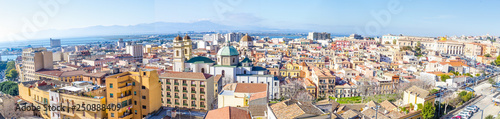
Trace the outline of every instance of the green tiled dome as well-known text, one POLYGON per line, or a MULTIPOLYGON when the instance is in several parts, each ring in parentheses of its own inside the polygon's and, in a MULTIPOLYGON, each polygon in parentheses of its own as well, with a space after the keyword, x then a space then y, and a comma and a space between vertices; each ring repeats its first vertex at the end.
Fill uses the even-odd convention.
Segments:
POLYGON ((223 48, 218 51, 217 55, 220 56, 236 56, 240 54, 238 52, 237 49, 232 46, 224 46, 223 48))
POLYGON ((198 57, 194 57, 190 59, 187 61, 185 62, 188 63, 214 63, 214 61, 206 57, 200 56, 196 56, 198 57))

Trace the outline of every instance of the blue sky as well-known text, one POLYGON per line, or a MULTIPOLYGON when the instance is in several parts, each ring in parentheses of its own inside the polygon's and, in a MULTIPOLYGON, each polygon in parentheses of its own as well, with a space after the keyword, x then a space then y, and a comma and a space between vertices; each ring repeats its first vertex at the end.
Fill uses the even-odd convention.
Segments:
MULTIPOLYGON (((465 35, 483 35, 488 33, 492 35, 500 35, 500 25, 499 21, 500 1, 490 0, 475 0, 471 1, 463 0, 376 0, 316 0, 312 1, 298 0, 294 1, 286 0, 156 0, 140 0, 95 0, 77 1, 63 0, 59 1, 51 0, 45 0, 51 2, 57 2, 57 9, 52 16, 48 16, 45 23, 34 23, 37 30, 64 29, 79 28, 92 26, 129 25, 157 22, 192 22, 207 20, 220 24, 236 26, 253 26, 284 29, 294 29, 330 32, 336 34, 345 34, 358 33, 364 35, 402 34, 424 36, 465 35), (386 24, 379 22, 372 12, 379 13, 390 10, 390 3, 399 3, 396 7, 402 10, 398 13, 390 13, 390 19, 386 19, 386 24), (372 27, 374 23, 379 27, 372 27)), ((42 20, 41 14, 48 14, 44 9, 42 1, 22 0, 0 1, 0 38, 5 37, 12 33, 22 32, 26 25, 26 20, 33 22, 33 15, 42 20)))

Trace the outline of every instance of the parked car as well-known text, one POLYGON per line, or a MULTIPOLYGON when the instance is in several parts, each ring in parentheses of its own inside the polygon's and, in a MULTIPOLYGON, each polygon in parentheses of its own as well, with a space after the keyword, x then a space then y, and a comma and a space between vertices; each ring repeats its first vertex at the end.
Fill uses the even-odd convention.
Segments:
POLYGON ((475 92, 472 88, 468 87, 465 88, 466 91, 475 92))
POLYGON ((480 108, 479 107, 475 105, 470 105, 472 106, 468 106, 465 108, 470 108, 474 110, 474 112, 480 111, 479 110, 480 108))
POLYGON ((469 108, 467 107, 462 111, 470 112, 472 114, 477 111, 473 108, 469 108))
POLYGON ((471 117, 469 116, 468 115, 464 113, 460 113, 459 115, 461 118, 462 119, 469 119, 471 117))
POLYGON ((462 119, 462 116, 458 115, 454 116, 450 119, 462 119))
POLYGON ((472 116, 472 112, 468 111, 463 111, 459 113, 462 114, 466 116, 467 117, 471 117, 472 116))

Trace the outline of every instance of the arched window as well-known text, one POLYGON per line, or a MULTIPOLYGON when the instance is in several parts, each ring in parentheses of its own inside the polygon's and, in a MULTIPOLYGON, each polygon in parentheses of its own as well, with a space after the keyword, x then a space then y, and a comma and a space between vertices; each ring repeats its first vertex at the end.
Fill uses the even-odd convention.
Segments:
POLYGON ((232 62, 234 63, 235 62, 235 58, 233 58, 232 62))
POLYGON ((176 54, 176 56, 179 56, 179 51, 177 49, 176 54))
POLYGON ((187 49, 185 49, 184 52, 184 54, 187 54, 187 49))
POLYGON ((244 72, 245 75, 247 73, 245 69, 244 72))
POLYGON ((204 73, 205 73, 205 69, 203 68, 201 68, 201 72, 204 73))
POLYGON ((221 71, 222 77, 225 77, 225 70, 223 70, 221 71))

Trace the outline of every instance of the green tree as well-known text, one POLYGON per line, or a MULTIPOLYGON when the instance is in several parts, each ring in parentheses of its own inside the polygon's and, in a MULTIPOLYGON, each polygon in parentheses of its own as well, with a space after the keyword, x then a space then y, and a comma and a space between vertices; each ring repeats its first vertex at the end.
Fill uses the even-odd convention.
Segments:
POLYGON ((467 91, 463 91, 459 93, 459 97, 460 95, 461 97, 466 95, 467 93, 467 91))
POLYGON ((497 57, 495 61, 494 61, 497 66, 500 66, 500 55, 498 56, 497 57))
POLYGON ((434 89, 433 89, 429 92, 432 94, 433 94, 439 91, 440 90, 434 89))
POLYGON ((444 82, 448 79, 452 78, 448 75, 444 74, 445 75, 441 75, 441 80, 444 82))
POLYGON ((422 111, 422 115, 424 119, 430 119, 434 118, 435 109, 434 105, 430 102, 426 102, 424 106, 424 109, 422 111))
POLYGON ((5 76, 7 79, 12 80, 16 79, 18 77, 18 73, 16 69, 12 69, 8 71, 5 76))
POLYGON ((484 118, 486 119, 494 119, 493 115, 489 115, 484 118))
POLYGON ((464 75, 466 76, 473 77, 475 77, 469 73, 465 73, 464 75))
POLYGON ((480 74, 476 74, 476 77, 480 76, 480 74))
POLYGON ((417 106, 418 110, 422 110, 423 106, 420 102, 418 105, 417 103, 417 106))
POLYGON ((496 84, 495 80, 491 78, 490 79, 489 77, 488 82, 493 85, 496 84))
POLYGON ((12 81, 7 81, 0 83, 0 92, 2 92, 6 94, 12 95, 13 96, 17 96, 19 92, 18 90, 18 86, 17 83, 16 83, 12 81))
POLYGON ((490 54, 486 54, 483 56, 487 57, 491 57, 491 55, 490 54))
POLYGON ((393 41, 394 46, 395 44, 396 46, 397 41, 395 38, 393 41))

